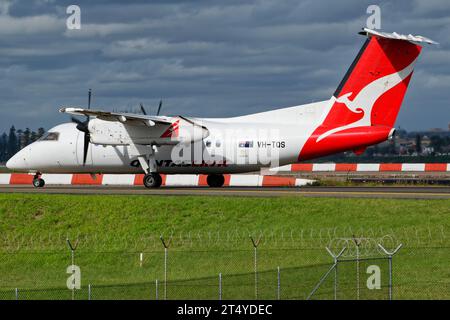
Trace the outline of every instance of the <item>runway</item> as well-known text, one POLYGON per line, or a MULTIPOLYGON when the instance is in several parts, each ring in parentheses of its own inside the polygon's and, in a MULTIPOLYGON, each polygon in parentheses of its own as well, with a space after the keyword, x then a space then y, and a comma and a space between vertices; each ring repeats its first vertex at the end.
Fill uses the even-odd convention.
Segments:
POLYGON ((29 185, 0 185, 0 193, 59 194, 87 194, 91 195, 95 194, 110 195, 151 195, 174 196, 199 196, 203 195, 212 196, 279 197, 287 196, 296 197, 324 197, 347 198, 381 198, 404 199, 450 199, 450 187, 399 187, 395 186, 377 187, 298 187, 300 188, 288 187, 229 187, 219 188, 197 187, 164 187, 157 189, 149 189, 139 186, 98 186, 48 185, 43 188, 35 188, 29 185))

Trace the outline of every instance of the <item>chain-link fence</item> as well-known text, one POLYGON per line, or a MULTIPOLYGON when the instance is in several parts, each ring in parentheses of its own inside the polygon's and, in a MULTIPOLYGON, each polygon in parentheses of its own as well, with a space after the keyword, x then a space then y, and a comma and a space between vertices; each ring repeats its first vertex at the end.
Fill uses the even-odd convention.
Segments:
POLYGON ((404 246, 395 255, 389 254, 380 249, 379 243, 390 252, 401 243, 392 236, 348 238, 343 237, 331 238, 324 247, 322 242, 302 241, 286 246, 286 242, 276 241, 267 236, 259 236, 242 238, 242 244, 236 245, 238 241, 222 241, 222 245, 202 246, 194 241, 180 245, 174 237, 160 240, 159 247, 152 250, 91 250, 81 239, 78 246, 73 245, 64 250, 32 251, 21 249, 0 252, 0 299, 36 300, 43 299, 83 300, 118 299, 207 299, 211 300, 246 299, 361 299, 394 299, 450 299, 450 285, 448 264, 450 256, 450 251, 444 238, 426 243, 423 237, 419 242, 406 241, 404 246), (325 247, 334 254, 329 256, 325 247), (78 271, 70 266, 80 267, 78 271), (77 280, 81 286, 76 287, 77 280))

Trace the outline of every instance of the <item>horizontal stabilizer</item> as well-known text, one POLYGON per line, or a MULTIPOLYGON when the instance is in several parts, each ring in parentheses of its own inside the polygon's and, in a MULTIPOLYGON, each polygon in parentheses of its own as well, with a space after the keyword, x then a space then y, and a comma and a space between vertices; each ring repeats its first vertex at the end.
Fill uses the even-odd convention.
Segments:
POLYGON ((378 31, 371 29, 367 28, 363 28, 363 31, 359 32, 359 34, 363 35, 380 37, 383 38, 399 40, 404 40, 416 43, 424 43, 437 45, 438 43, 428 38, 418 35, 414 36, 410 34, 408 35, 404 35, 396 33, 397 32, 390 33, 378 31))

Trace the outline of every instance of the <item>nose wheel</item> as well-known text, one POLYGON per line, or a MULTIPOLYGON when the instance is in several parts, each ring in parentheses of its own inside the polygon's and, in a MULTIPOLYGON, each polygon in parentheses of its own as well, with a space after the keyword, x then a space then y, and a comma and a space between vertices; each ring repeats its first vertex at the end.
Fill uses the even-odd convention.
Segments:
POLYGON ((34 176, 33 181, 32 183, 35 188, 41 188, 45 186, 45 181, 41 178, 41 174, 39 173, 34 176))
POLYGON ((145 187, 150 188, 157 188, 161 186, 162 182, 162 178, 160 174, 153 172, 145 174, 145 175, 143 179, 143 183, 145 187))

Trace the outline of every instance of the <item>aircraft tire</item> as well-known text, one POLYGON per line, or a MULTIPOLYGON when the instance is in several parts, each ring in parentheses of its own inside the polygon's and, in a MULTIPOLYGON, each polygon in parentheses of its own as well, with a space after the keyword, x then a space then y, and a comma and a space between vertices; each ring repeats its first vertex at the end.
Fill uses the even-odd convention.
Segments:
POLYGON ((33 186, 37 188, 41 188, 45 186, 45 181, 43 179, 39 178, 34 178, 32 184, 33 182, 33 186))
POLYGON ((207 183, 209 187, 211 187, 218 188, 223 186, 225 181, 225 179, 223 175, 219 174, 211 174, 207 176, 207 183))
POLYGON ((143 183, 146 188, 156 188, 160 187, 162 183, 162 179, 159 173, 149 173, 145 175, 143 179, 143 183))

